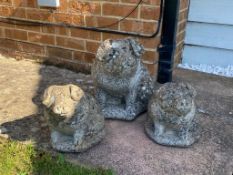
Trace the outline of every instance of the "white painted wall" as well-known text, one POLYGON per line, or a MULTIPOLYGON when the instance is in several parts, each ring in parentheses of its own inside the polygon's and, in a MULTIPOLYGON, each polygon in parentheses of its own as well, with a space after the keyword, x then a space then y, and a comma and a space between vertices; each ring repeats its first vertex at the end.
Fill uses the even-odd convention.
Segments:
POLYGON ((196 21, 200 22, 211 23, 226 24, 233 25, 233 0, 190 0, 189 19, 189 21, 196 21))
POLYGON ((226 67, 229 65, 233 65, 233 50, 229 50, 212 48, 195 46, 185 45, 185 47, 183 53, 183 58, 182 63, 187 64, 194 65, 201 64, 214 65, 219 66, 226 67))
POLYGON ((186 34, 185 43, 187 44, 203 46, 220 48, 225 49, 232 49, 233 51, 233 26, 225 25, 212 24, 204 23, 189 22, 186 29, 186 34))
POLYGON ((183 59, 182 63, 195 64, 203 64, 220 66, 224 66, 233 65, 233 0, 190 0, 190 6, 187 25, 185 41, 185 45, 183 53, 183 59))

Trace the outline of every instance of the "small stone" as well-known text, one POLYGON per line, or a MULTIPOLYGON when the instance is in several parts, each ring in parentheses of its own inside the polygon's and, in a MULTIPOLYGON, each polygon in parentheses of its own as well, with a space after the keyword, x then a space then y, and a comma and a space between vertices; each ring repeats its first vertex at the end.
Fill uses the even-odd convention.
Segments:
POLYGON ((9 139, 9 135, 7 134, 0 134, 0 137, 7 139, 9 139))
POLYGON ((82 79, 76 79, 77 84, 78 83, 81 83, 85 81, 82 79))
POLYGON ((0 127, 0 134, 4 134, 8 133, 8 130, 4 127, 0 127))
POLYGON ((44 116, 40 116, 39 119, 42 123, 43 122, 47 120, 46 119, 44 116))
POLYGON ((35 132, 39 131, 39 128, 35 127, 33 127, 32 129, 31 127, 31 132, 35 132))
POLYGON ((89 89, 94 89, 96 87, 92 86, 89 86, 89 89))
POLYGON ((47 123, 43 123, 42 122, 41 127, 47 127, 49 125, 47 123))
POLYGON ((82 86, 82 89, 87 90, 88 88, 88 86, 82 86))
POLYGON ((232 116, 233 112, 229 112, 230 116, 231 114, 232 116))
POLYGON ((93 84, 93 80, 87 80, 86 82, 89 84, 93 84))
POLYGON ((210 114, 208 112, 204 110, 199 108, 198 110, 197 108, 197 112, 199 113, 206 114, 210 114))

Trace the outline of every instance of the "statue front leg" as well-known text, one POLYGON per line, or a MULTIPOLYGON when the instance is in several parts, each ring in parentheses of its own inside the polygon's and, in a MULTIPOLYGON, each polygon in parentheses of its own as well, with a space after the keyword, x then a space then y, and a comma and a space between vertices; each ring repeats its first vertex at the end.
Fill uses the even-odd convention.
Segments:
POLYGON ((125 109, 128 117, 131 121, 133 119, 145 110, 145 106, 141 101, 137 100, 137 95, 136 91, 132 91, 134 92, 130 92, 125 98, 126 104, 125 109))
POLYGON ((53 148, 58 151, 63 152, 75 152, 75 144, 73 142, 73 138, 72 136, 68 136, 60 133, 61 132, 56 131, 52 131, 51 136, 51 143, 53 148))
POLYGON ((105 91, 97 87, 96 90, 96 94, 95 92, 96 96, 96 100, 97 100, 99 104, 102 109, 105 107, 107 99, 107 95, 105 91))
POLYGON ((74 133, 73 137, 73 141, 74 145, 81 145, 84 139, 84 131, 82 130, 76 130, 74 133))

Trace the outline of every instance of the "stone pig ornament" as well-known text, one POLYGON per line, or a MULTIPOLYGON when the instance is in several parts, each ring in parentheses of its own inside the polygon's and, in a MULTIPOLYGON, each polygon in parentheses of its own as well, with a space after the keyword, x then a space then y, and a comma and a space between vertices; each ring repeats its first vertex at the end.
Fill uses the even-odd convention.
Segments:
POLYGON ((151 96, 153 88, 152 80, 147 70, 142 63, 141 57, 144 52, 143 46, 133 39, 129 38, 125 39, 112 40, 110 39, 104 41, 100 46, 97 52, 96 59, 92 67, 92 75, 94 82, 96 90, 96 98, 100 105, 102 111, 105 118, 128 120, 132 120, 136 118, 139 114, 145 111, 147 107, 149 97, 151 96))
POLYGON ((48 121, 51 131, 51 140, 52 146, 55 150, 63 152, 81 152, 86 150, 101 141, 105 134, 104 127, 104 117, 100 114, 100 110, 95 99, 90 95, 86 93, 79 87, 71 84, 67 85, 61 86, 51 86, 45 90, 43 99, 43 103, 45 107, 44 114, 48 121))
POLYGON ((191 85, 184 83, 167 83, 160 88, 152 97, 149 103, 148 108, 148 120, 145 125, 145 130, 149 137, 157 143, 162 145, 182 147, 186 147, 192 145, 199 137, 199 129, 197 121, 196 110, 194 99, 196 95, 196 91, 194 89, 191 85))

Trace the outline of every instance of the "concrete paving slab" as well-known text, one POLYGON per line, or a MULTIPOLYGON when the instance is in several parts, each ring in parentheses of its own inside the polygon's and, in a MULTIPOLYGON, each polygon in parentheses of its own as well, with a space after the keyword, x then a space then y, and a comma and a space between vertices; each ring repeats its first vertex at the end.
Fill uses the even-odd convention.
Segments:
MULTIPOLYGON (((202 136, 198 143, 189 148, 184 149, 167 147, 156 144, 147 137, 144 131, 144 123, 146 119, 146 113, 140 116, 132 122, 119 121, 113 120, 106 120, 106 129, 107 133, 105 139, 98 145, 84 153, 78 154, 64 154, 69 161, 90 166, 99 166, 113 169, 117 174, 124 175, 182 175, 180 174, 191 175, 209 174, 216 175, 232 175, 233 171, 233 79, 185 70, 177 69, 174 74, 174 81, 181 81, 188 82, 194 86, 198 93, 196 101, 198 107, 201 127, 202 127, 202 136)), ((42 115, 41 96, 45 88, 53 84, 66 84, 70 83, 79 84, 88 91, 92 92, 91 81, 90 76, 76 73, 71 71, 50 66, 41 65, 27 61, 16 61, 12 59, 0 58, 0 92, 0 124, 9 129, 9 136, 13 139, 25 142, 32 140, 40 147, 50 150, 49 141, 49 132, 42 115)))

